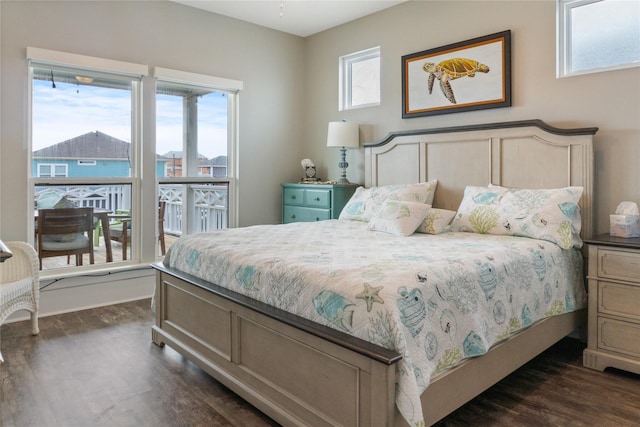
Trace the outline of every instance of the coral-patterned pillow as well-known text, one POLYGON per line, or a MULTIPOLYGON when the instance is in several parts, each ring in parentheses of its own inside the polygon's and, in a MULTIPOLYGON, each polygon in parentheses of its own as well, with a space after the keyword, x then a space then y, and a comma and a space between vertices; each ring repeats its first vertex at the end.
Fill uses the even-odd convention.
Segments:
POLYGON ((497 186, 483 187, 468 186, 465 190, 464 196, 451 226, 452 231, 461 231, 491 234, 520 236, 550 241, 565 249, 582 246, 582 241, 580 237, 581 223, 580 209, 578 203, 583 192, 583 187, 568 187, 556 189, 511 189, 497 186))

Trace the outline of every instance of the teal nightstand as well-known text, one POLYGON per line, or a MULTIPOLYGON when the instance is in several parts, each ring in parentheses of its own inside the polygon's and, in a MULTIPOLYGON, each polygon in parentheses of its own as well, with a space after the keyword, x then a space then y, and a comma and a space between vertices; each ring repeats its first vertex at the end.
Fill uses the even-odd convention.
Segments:
POLYGON ((360 184, 314 184, 284 183, 281 184, 283 191, 283 214, 282 223, 301 222, 308 222, 325 220, 338 218, 342 209, 360 184))

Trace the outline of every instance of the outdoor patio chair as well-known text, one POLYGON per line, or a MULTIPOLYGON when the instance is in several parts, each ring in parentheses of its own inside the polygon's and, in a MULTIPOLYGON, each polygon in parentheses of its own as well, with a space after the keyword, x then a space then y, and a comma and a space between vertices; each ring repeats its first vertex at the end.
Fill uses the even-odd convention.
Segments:
POLYGON ((118 209, 114 215, 109 215, 110 221, 109 225, 110 239, 121 243, 122 247, 122 259, 123 261, 127 260, 127 247, 130 243, 131 239, 131 210, 118 209))
POLYGON ((66 255, 76 255, 76 265, 83 265, 83 254, 89 253, 90 264, 94 264, 93 233, 94 222, 93 217, 93 207, 83 208, 41 209, 38 213, 38 236, 37 243, 40 262, 40 269, 42 269, 42 259, 48 257, 54 257, 66 255))
MULTIPOLYGON (((114 221, 110 223, 110 228, 111 240, 117 241, 122 244, 122 259, 123 261, 127 259, 127 246, 129 246, 131 241, 131 214, 129 210, 117 210, 115 215, 110 216, 114 221)), ((166 249, 164 231, 164 220, 166 205, 166 201, 159 201, 158 208, 158 238, 162 255, 166 255, 166 249)))

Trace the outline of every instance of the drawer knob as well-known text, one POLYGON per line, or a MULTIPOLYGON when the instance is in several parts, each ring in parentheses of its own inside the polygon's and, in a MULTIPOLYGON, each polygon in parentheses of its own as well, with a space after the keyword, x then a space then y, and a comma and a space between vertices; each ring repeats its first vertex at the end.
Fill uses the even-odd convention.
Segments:
POLYGON ((292 219, 295 219, 296 215, 295 217, 295 214, 293 214, 289 217, 292 219))
POLYGON ((294 196, 293 194, 291 197, 292 200, 295 200, 296 198, 295 194, 294 196))
POLYGON ((319 221, 320 219, 317 217, 314 218, 315 221, 319 221))
POLYGON ((320 201, 320 198, 319 197, 315 197, 314 200, 316 201, 320 201))

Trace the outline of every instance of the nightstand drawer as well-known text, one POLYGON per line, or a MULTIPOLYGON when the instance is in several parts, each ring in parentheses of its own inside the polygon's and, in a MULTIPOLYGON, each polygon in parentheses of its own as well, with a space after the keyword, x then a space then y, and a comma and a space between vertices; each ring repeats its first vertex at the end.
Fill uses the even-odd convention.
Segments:
POLYGON ((640 354, 640 324, 625 322, 609 319, 605 317, 598 317, 598 347, 603 350, 615 352, 638 358, 640 354))
POLYGON ((331 211, 327 209, 320 209, 285 205, 284 208, 283 223, 298 222, 311 222, 331 219, 331 211))
POLYGON ((329 190, 305 190, 305 204, 306 206, 322 208, 330 208, 331 195, 329 190))
POLYGON ((304 205, 304 196, 305 190, 298 188, 284 188, 283 195, 283 201, 285 205, 304 205))
POLYGON ((640 286, 622 284, 603 281, 598 281, 598 312, 606 314, 620 316, 640 321, 640 286))
POLYGON ((630 281, 640 282, 640 253, 635 252, 611 250, 599 248, 598 253, 598 276, 604 278, 609 278, 630 281))

